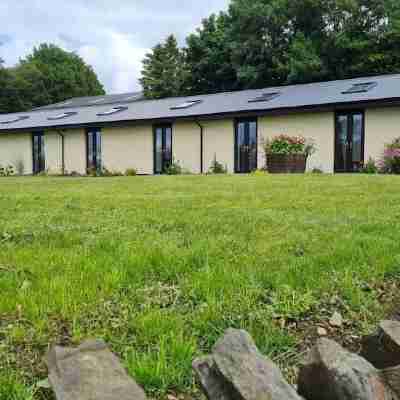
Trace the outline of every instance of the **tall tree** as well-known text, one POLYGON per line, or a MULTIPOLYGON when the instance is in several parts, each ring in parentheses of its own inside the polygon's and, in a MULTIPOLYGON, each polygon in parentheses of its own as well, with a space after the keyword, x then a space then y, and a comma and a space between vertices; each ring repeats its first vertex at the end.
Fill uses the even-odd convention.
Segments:
POLYGON ((151 52, 147 54, 143 62, 142 76, 140 82, 143 88, 144 94, 147 98, 157 98, 177 96, 185 92, 184 84, 187 78, 187 72, 185 59, 183 51, 179 48, 175 36, 170 35, 165 42, 157 45, 153 48, 151 52))

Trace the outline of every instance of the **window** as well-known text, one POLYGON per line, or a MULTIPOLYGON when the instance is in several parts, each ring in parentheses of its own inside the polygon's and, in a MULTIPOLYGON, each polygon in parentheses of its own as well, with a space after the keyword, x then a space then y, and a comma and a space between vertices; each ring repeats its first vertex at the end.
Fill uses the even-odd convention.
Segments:
POLYGON ((97 114, 97 116, 106 116, 114 114, 119 112, 124 111, 128 109, 128 107, 124 107, 120 106, 118 107, 114 107, 108 110, 97 114))
POLYGON ((48 117, 47 119, 50 120, 58 120, 66 118, 77 114, 77 112, 63 112, 63 113, 48 117))
POLYGON ((20 121, 25 120, 29 118, 29 116, 19 116, 15 117, 11 119, 4 121, 1 122, 1 124, 8 124, 15 123, 20 121))
POLYGON ((244 119, 237 119, 235 126, 235 173, 248 173, 256 169, 257 169, 257 119, 246 118, 244 119))
POLYGON ((154 128, 154 170, 155 174, 160 174, 165 173, 166 169, 171 165, 172 161, 172 127, 169 125, 159 125, 154 128))
POLYGON ((275 98, 280 96, 280 92, 272 92, 270 93, 263 93, 259 96, 248 101, 249 103, 262 102, 266 102, 271 100, 275 98))
POLYGON ((89 104, 97 104, 106 100, 105 98, 98 98, 100 99, 96 99, 89 102, 89 104))
POLYGON ((101 137, 101 130, 96 128, 92 128, 87 131, 87 166, 88 170, 94 170, 100 174, 102 167, 102 160, 101 137))
POLYGON ((185 101, 185 102, 172 107, 171 106, 171 110, 173 110, 186 109, 194 106, 198 104, 202 103, 202 100, 193 100, 189 101, 185 101))
POLYGON ((44 136, 43 132, 36 132, 32 134, 32 144, 33 166, 33 174, 37 174, 45 170, 45 161, 44 140, 44 136))
POLYGON ((369 91, 376 87, 378 85, 377 82, 363 82, 365 83, 360 83, 354 84, 347 90, 342 92, 342 94, 349 94, 364 93, 369 91))

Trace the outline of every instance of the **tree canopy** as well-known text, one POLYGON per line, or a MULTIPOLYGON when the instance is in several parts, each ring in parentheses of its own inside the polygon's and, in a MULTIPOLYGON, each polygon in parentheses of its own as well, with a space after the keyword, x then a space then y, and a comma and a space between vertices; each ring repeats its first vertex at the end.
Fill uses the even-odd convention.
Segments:
MULTIPOLYGON (((170 74, 158 77, 157 86, 168 88, 175 78, 179 83, 179 94, 193 94, 252 88, 258 88, 282 84, 301 83, 400 72, 400 2, 395 0, 231 0, 228 11, 206 18, 199 29, 187 37, 186 46, 179 50, 179 63, 185 66, 183 74, 177 69, 174 77, 170 74)), ((144 70, 148 80, 152 81, 153 53, 146 57, 144 70)), ((160 91, 154 92, 149 86, 145 92, 148 97, 160 97, 160 91)), ((165 63, 167 59, 157 59, 159 64, 165 63)), ((167 89, 161 96, 171 95, 167 89)), ((168 65, 174 62, 168 58, 168 65)))
POLYGON ((69 98, 74 97, 97 95, 101 95, 105 93, 103 88, 92 68, 88 65, 75 53, 67 52, 57 46, 49 44, 41 44, 38 48, 34 48, 33 53, 20 61, 18 65, 12 68, 5 68, 0 62, 0 112, 15 112, 28 110, 37 107, 62 101, 69 98))

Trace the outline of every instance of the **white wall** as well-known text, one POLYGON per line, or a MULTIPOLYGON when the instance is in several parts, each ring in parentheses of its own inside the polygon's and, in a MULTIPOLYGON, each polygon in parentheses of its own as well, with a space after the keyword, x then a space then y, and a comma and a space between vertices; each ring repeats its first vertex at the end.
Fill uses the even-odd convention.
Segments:
POLYGON ((0 134, 0 165, 4 167, 11 165, 14 167, 16 173, 18 173, 17 165, 23 166, 23 174, 32 174, 33 163, 32 158, 32 137, 30 133, 11 133, 9 134, 0 134))

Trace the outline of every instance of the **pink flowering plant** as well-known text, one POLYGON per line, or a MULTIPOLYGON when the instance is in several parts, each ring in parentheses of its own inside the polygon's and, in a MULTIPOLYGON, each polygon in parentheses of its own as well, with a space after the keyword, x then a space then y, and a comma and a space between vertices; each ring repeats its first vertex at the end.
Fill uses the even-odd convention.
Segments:
POLYGON ((282 134, 271 139, 265 140, 263 144, 265 153, 268 154, 285 154, 289 155, 294 154, 303 154, 307 157, 314 153, 316 149, 314 142, 301 136, 291 136, 282 134))
POLYGON ((382 160, 380 162, 380 167, 381 171, 385 173, 400 174, 400 137, 396 139, 391 143, 384 146, 385 147, 382 160))

